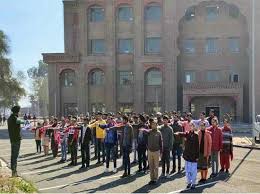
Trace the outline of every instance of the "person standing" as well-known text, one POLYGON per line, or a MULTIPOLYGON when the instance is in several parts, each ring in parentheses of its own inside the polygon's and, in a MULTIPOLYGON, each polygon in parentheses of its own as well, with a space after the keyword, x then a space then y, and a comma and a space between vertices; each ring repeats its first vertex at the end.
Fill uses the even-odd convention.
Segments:
POLYGON ((91 133, 91 129, 88 127, 89 123, 89 118, 85 117, 84 116, 83 122, 84 120, 84 125, 81 129, 81 134, 80 139, 81 145, 81 149, 82 165, 80 169, 89 168, 90 164, 90 142, 92 137, 91 133))
POLYGON ((161 152, 162 153, 163 152, 162 148, 162 135, 160 131, 159 131, 157 127, 157 123, 152 119, 149 120, 151 130, 148 133, 148 157, 150 173, 150 182, 147 184, 151 185, 156 184, 158 179, 159 157, 161 152))
POLYGON ((66 122, 64 118, 61 121, 60 131, 61 147, 61 158, 60 162, 62 163, 66 162, 67 158, 67 150, 68 144, 67 146, 68 133, 65 132, 67 125, 66 127, 66 122))
POLYGON ((42 127, 40 122, 38 122, 37 125, 37 127, 36 127, 34 132, 36 145, 36 150, 37 150, 36 154, 40 154, 41 152, 41 129, 42 127))
POLYGON ((21 128, 20 125, 24 123, 18 119, 20 110, 20 106, 15 106, 11 108, 12 113, 8 119, 8 129, 11 146, 11 163, 12 177, 14 177, 18 176, 17 171, 17 159, 19 155, 20 148, 21 142, 21 138, 22 140, 20 133, 21 128))
POLYGON ((163 116, 163 124, 160 128, 161 134, 162 134, 163 144, 162 161, 162 173, 161 177, 164 178, 165 176, 165 167, 167 167, 166 172, 166 178, 170 178, 169 172, 170 168, 170 153, 172 149, 173 143, 173 131, 172 127, 169 126, 169 119, 167 115, 163 116))
POLYGON ((132 123, 133 131, 133 144, 132 146, 134 154, 134 159, 132 163, 134 164, 137 163, 137 152, 138 154, 137 147, 137 143, 138 129, 139 127, 138 116, 134 115, 133 118, 133 125, 132 123))
POLYGON ((207 122, 203 121, 200 124, 200 129, 198 133, 199 137, 199 143, 200 147, 198 165, 198 169, 200 170, 201 176, 199 183, 205 183, 207 179, 208 169, 208 163, 209 157, 211 154, 212 141, 210 132, 207 130, 206 129, 207 122))
POLYGON ((218 126, 218 119, 215 117, 214 117, 211 122, 212 122, 212 126, 207 130, 211 132, 212 142, 212 148, 211 157, 212 173, 210 177, 212 178, 217 176, 218 172, 219 162, 219 152, 221 151, 222 147, 222 132, 220 128, 218 126))
POLYGON ((230 164, 230 160, 233 160, 233 138, 232 131, 229 125, 229 119, 224 119, 224 126, 222 129, 223 138, 222 145, 222 149, 220 152, 220 160, 221 168, 220 172, 224 172, 226 170, 225 172, 227 173, 229 173, 230 164))
MULTIPOLYGON (((176 156, 177 154, 178 166, 178 173, 182 172, 181 171, 181 158, 183 151, 182 145, 183 143, 183 138, 174 134, 173 143, 172 156, 173 164, 173 168, 171 172, 171 174, 175 173, 176 171, 176 156)), ((179 119, 178 115, 174 115, 174 120, 172 125, 171 126, 173 130, 173 133, 182 132, 183 132, 183 128, 182 127, 179 123, 179 119)))
POLYGON ((189 189, 195 189, 196 180, 197 172, 197 163, 199 156, 199 139, 198 135, 195 131, 195 125, 192 121, 188 124, 190 125, 190 130, 187 132, 176 133, 176 135, 179 135, 186 138, 185 143, 183 157, 185 161, 185 170, 187 182, 188 184, 186 188, 189 189))

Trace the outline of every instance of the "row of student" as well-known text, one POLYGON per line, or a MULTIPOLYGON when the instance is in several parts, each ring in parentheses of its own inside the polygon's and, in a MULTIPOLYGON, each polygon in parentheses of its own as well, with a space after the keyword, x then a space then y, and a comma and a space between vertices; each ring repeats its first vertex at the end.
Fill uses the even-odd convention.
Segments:
MULTIPOLYGON (((218 173, 219 155, 220 154, 221 172, 225 169, 227 173, 230 166, 230 160, 233 156, 232 145, 232 134, 228 119, 224 119, 224 126, 221 130, 218 126, 218 119, 214 117, 210 119, 210 123, 205 117, 205 113, 201 113, 199 120, 192 120, 192 116, 189 112, 184 119, 180 119, 178 114, 160 116, 162 118, 149 118, 143 115, 135 115, 130 118, 125 116, 115 118, 112 114, 105 115, 106 121, 101 113, 98 113, 95 118, 91 120, 87 117, 82 118, 79 124, 77 116, 69 119, 63 119, 59 124, 55 118, 48 124, 46 121, 41 127, 40 122, 35 131, 36 136, 41 137, 46 156, 48 154, 49 140, 51 143, 51 147, 54 157, 57 157, 59 143, 61 146, 61 162, 67 162, 67 148, 71 154, 71 163, 68 165, 77 165, 77 158, 78 142, 81 146, 81 150, 82 164, 81 169, 88 168, 90 164, 90 143, 96 144, 97 164, 101 163, 105 163, 105 172, 109 172, 109 163, 111 155, 113 162, 112 171, 117 173, 118 146, 123 156, 124 177, 131 175, 130 153, 134 151, 134 161, 138 158, 139 168, 138 172, 147 172, 149 166, 151 180, 149 184, 157 183, 158 177, 159 158, 161 158, 162 166, 162 177, 170 177, 170 153, 172 153, 173 159, 173 168, 171 173, 176 173, 176 155, 178 163, 178 172, 181 172, 181 155, 185 161, 185 170, 188 184, 187 188, 194 188, 198 168, 201 173, 201 178, 200 183, 206 182, 209 163, 211 159, 212 171, 211 177, 215 177, 218 173), (100 151, 102 151, 102 162, 101 157, 100 151)), ((40 149, 39 140, 38 140, 37 149, 40 149)))

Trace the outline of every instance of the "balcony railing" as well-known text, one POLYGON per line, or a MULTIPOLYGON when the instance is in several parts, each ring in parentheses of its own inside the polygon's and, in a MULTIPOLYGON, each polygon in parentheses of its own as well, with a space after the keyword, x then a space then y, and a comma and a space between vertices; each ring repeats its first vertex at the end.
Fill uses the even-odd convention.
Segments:
POLYGON ((186 84, 188 83, 183 84, 183 88, 184 90, 195 89, 213 89, 217 88, 222 89, 238 89, 243 88, 243 84, 242 83, 228 82, 202 82, 198 83, 194 83, 186 84))

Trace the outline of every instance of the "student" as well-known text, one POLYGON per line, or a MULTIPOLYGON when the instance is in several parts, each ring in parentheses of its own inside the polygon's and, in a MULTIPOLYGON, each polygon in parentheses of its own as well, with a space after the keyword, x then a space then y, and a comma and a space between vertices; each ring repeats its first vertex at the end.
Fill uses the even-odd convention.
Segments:
POLYGON ((217 176, 218 172, 219 162, 219 153, 222 148, 222 132, 220 128, 218 126, 218 119, 215 117, 214 117, 211 122, 212 122, 212 126, 207 130, 211 132, 212 142, 212 148, 211 157, 212 173, 210 177, 212 178, 217 176))
POLYGON ((200 170, 201 174, 201 178, 199 182, 200 183, 205 183, 207 179, 208 167, 208 163, 209 157, 211 153, 212 141, 210 132, 207 130, 206 129, 206 125, 207 125, 205 121, 201 121, 203 122, 200 122, 200 129, 198 133, 199 137, 199 143, 200 147, 198 165, 198 169, 200 170))
MULTIPOLYGON (((176 156, 177 154, 178 166, 178 173, 182 172, 181 171, 181 158, 183 151, 182 145, 183 143, 183 138, 174 134, 173 143, 172 156, 173 164, 173 168, 171 172, 171 174, 175 173, 176 171, 176 156)), ((178 115, 174 115, 174 117, 173 124, 171 126, 173 130, 173 133, 182 132, 183 132, 183 128, 182 127, 179 123, 179 119, 178 115)))
POLYGON ((137 163, 137 158, 138 150, 137 152, 138 143, 137 145, 138 131, 139 125, 138 116, 134 115, 136 116, 133 116, 133 121, 132 125, 133 129, 133 144, 132 146, 134 154, 134 159, 132 163, 133 164, 137 163))
POLYGON ((38 121, 37 126, 34 130, 33 128, 34 132, 36 145, 36 152, 37 150, 36 154, 40 154, 41 152, 41 133, 40 131, 42 127, 40 121, 39 123, 38 121))
POLYGON ((81 127, 81 135, 80 137, 81 149, 82 165, 80 169, 89 168, 90 162, 90 143, 92 135, 91 134, 91 129, 88 127, 89 123, 89 119, 86 117, 83 118, 84 124, 85 125, 81 127))
POLYGON ((157 123, 152 119, 149 120, 150 125, 150 129, 151 129, 148 134, 148 157, 150 173, 150 182, 147 184, 151 185, 156 184, 158 180, 159 159, 159 158, 163 151, 162 142, 162 135, 160 131, 158 130, 157 123))
POLYGON ((66 162, 67 158, 67 147, 68 147, 67 143, 68 137, 68 133, 65 132, 66 128, 68 127, 66 123, 66 121, 64 118, 60 121, 62 122, 60 127, 60 131, 61 147, 61 158, 60 162, 62 163, 66 162))
POLYGON ((197 163, 199 156, 199 140, 198 135, 195 131, 195 125, 192 121, 188 124, 190 125, 190 129, 188 132, 176 133, 176 135, 179 135, 186 138, 185 143, 183 157, 185 161, 185 167, 186 177, 188 185, 187 184, 187 189, 195 189, 196 180, 197 172, 197 163))
POLYGON ((160 128, 160 130, 162 135, 163 143, 163 149, 161 161, 162 161, 162 173, 161 177, 164 178, 165 176, 165 168, 167 165, 166 174, 166 178, 170 178, 169 172, 170 168, 170 153, 172 149, 173 143, 173 130, 169 125, 169 119, 167 115, 163 116, 163 124, 160 128))
POLYGON ((104 164, 105 160, 105 152, 104 141, 105 133, 103 129, 98 126, 101 125, 106 124, 106 121, 102 119, 102 113, 100 112, 98 113, 97 114, 97 121, 96 121, 88 126, 90 127, 88 128, 95 128, 96 134, 97 151, 97 164, 99 164, 101 163, 100 158, 101 157, 100 153, 102 150, 102 161, 104 164))
POLYGON ((230 159, 233 160, 233 138, 232 131, 229 125, 229 120, 230 119, 226 118, 224 120, 224 126, 222 129, 223 138, 222 145, 222 149, 220 152, 220 160, 221 168, 220 172, 224 172, 224 169, 226 173, 229 173, 230 163, 230 159))
POLYGON ((105 145, 106 155, 106 162, 105 173, 109 172, 109 165, 111 154, 112 152, 113 162, 112 170, 115 174, 117 171, 117 157, 116 153, 117 137, 117 131, 115 127, 114 129, 114 124, 113 120, 111 116, 108 116, 107 119, 107 124, 105 125, 100 125, 101 128, 106 129, 106 133, 104 141, 105 145))
POLYGON ((57 118, 54 118, 54 122, 49 130, 50 130, 51 136, 51 147, 52 153, 54 158, 56 158, 58 153, 59 137, 59 134, 57 132, 57 128, 56 128, 58 125, 57 118))

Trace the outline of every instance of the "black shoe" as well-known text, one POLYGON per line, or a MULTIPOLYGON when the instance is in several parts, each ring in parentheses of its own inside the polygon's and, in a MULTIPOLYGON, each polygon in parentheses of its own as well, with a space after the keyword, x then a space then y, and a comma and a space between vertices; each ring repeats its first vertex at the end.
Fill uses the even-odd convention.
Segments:
POLYGON ((192 184, 190 188, 192 190, 194 190, 196 188, 194 184, 192 184))
POLYGON ((177 173, 180 174, 181 173, 181 169, 179 168, 177 173))
POLYGON ((69 166, 73 166, 74 163, 72 162, 67 165, 69 166))
POLYGON ((142 169, 139 169, 137 172, 137 173, 141 173, 142 171, 142 169))
POLYGON ((222 169, 218 172, 224 172, 224 169, 222 169))
POLYGON ((173 174, 177 171, 173 169, 170 173, 171 174, 173 174))
POLYGON ((96 164, 99 165, 97 164, 101 164, 101 162, 99 160, 96 164))
POLYGON ((148 185, 152 185, 153 183, 153 181, 150 181, 148 184, 148 185))
POLYGON ((85 168, 85 165, 83 165, 78 169, 81 170, 85 168))
POLYGON ((229 170, 227 169, 226 168, 226 173, 229 174, 229 170))
POLYGON ((190 189, 191 188, 191 184, 188 184, 186 188, 186 189, 190 189))
POLYGON ((135 160, 130 164, 136 164, 138 162, 135 160))
POLYGON ((124 178, 128 176, 128 175, 129 174, 125 173, 120 177, 123 178, 124 178))
POLYGON ((201 184, 202 182, 203 184, 204 179, 201 179, 197 182, 201 184))

